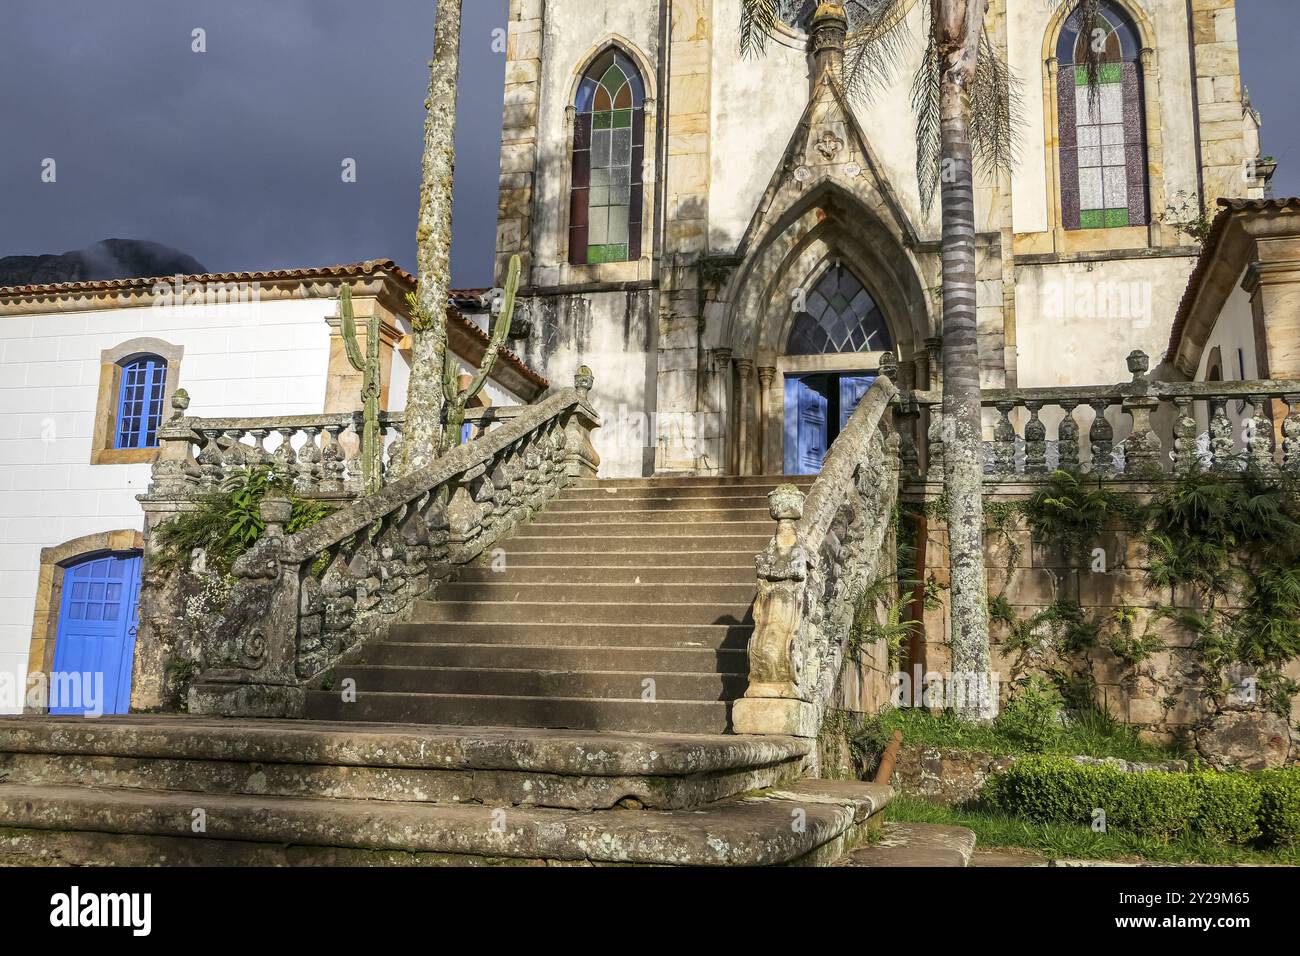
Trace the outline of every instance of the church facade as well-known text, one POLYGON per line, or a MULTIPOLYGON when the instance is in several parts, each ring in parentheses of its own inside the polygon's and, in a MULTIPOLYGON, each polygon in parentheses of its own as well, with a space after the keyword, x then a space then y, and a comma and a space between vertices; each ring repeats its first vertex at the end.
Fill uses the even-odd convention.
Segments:
MULTIPOLYGON (((740 0, 511 0, 498 236, 498 272, 515 253, 522 258, 524 308, 533 326, 521 356, 553 381, 565 381, 582 362, 596 370, 603 427, 596 438, 605 476, 665 474, 771 474, 812 472, 889 351, 898 356, 904 386, 935 387, 941 339, 939 203, 926 207, 918 183, 911 85, 924 48, 925 4, 904 1, 897 29, 911 35, 890 82, 867 99, 842 88, 838 61, 875 4, 787 0, 781 25, 759 57, 740 54, 740 0)), ((1260 157, 1259 119, 1240 80, 1234 0, 1107 0, 1101 37, 1089 38, 1068 12, 1037 0, 991 0, 987 34, 1019 82, 1015 166, 977 173, 979 363, 986 389, 1111 382, 1130 350, 1161 356, 1199 250, 1191 222, 1218 199, 1265 197, 1272 166, 1260 157), (1078 64, 1086 41, 1106 45, 1099 91, 1092 97, 1078 64)))

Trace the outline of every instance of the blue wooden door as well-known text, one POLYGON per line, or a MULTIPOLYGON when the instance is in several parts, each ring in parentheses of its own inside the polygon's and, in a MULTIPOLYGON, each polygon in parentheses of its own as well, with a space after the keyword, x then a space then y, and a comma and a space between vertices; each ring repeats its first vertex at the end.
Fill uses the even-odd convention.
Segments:
POLYGON ((810 386, 804 379, 787 377, 785 389, 785 472, 792 475, 815 474, 820 473, 828 444, 828 396, 810 386))
POLYGON ((840 408, 839 425, 839 430, 843 431, 847 424, 849 419, 875 380, 875 376, 844 376, 839 377, 839 404, 840 408))
POLYGON ((65 569, 51 684, 50 714, 125 713, 129 710, 133 657, 137 627, 141 558, 137 555, 105 555, 65 569))

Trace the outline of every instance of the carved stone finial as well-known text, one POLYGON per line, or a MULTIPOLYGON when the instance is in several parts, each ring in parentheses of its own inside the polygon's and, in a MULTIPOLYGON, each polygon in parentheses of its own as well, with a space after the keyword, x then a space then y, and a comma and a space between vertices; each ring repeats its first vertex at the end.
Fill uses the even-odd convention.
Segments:
POLYGON ((1141 350, 1135 350, 1127 356, 1127 366, 1129 371, 1133 376, 1133 383, 1146 382, 1150 364, 1149 356, 1141 350))
POLYGON ((885 351, 880 359, 879 368, 881 374, 892 382, 897 383, 899 374, 899 366, 897 358, 894 353, 890 351, 885 351))
POLYGON ((590 391, 594 385, 594 376, 591 369, 587 366, 583 364, 578 370, 574 377, 574 386, 580 393, 583 401, 587 401, 590 391))
POLYGON ((796 485, 787 483, 779 486, 768 494, 770 516, 777 521, 791 520, 795 521, 799 520, 803 514, 805 495, 796 485))
POLYGON ((837 76, 841 73, 848 32, 848 17, 842 2, 838 0, 825 0, 818 7, 812 19, 809 42, 809 48, 814 60, 813 83, 819 83, 826 74, 837 76))
POLYGON ((284 528, 291 519, 293 507, 292 502, 288 499, 268 496, 261 501, 259 508, 259 513, 266 526, 266 536, 273 538, 283 537, 284 528))
POLYGON ((180 418, 184 417, 190 405, 190 397, 184 388, 178 388, 173 395, 170 403, 173 410, 172 418, 180 418))

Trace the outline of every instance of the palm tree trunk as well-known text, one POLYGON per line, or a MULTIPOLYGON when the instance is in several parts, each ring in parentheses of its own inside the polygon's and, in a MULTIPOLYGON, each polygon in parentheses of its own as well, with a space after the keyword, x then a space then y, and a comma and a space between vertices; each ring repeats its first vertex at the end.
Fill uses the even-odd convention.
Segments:
POLYGON ((986 720, 993 716, 997 696, 985 692, 991 665, 987 588, 983 545, 982 438, 976 302, 975 208, 968 91, 973 75, 986 0, 935 0, 942 5, 934 24, 942 31, 940 48, 946 52, 940 90, 943 300, 943 380, 944 478, 948 502, 952 667, 957 685, 965 690, 957 708, 967 719, 986 720))
POLYGON ((422 181, 418 230, 418 289, 413 331, 412 362, 406 409, 404 474, 428 465, 436 455, 442 438, 442 415, 445 402, 443 379, 447 343, 446 314, 449 297, 456 116, 462 0, 438 0, 433 61, 430 65, 430 83, 427 99, 422 181))

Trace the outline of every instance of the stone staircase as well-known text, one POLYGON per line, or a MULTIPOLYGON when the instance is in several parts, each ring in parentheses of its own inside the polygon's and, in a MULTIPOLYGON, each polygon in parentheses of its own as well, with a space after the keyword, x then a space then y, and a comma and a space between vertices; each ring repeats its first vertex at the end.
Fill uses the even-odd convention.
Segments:
MULTIPOLYGON (((728 732, 730 702, 744 693, 755 584, 754 558, 774 533, 765 495, 784 478, 754 477, 582 481, 561 492, 535 520, 485 558, 485 566, 464 572, 417 606, 412 622, 394 628, 387 641, 368 645, 362 662, 337 669, 334 689, 310 693, 306 714, 316 719, 707 734, 728 732)), ((812 478, 793 478, 806 489, 812 478)))
POLYGON ((366 644, 362 659, 337 668, 331 689, 310 692, 305 721, 142 716, 97 719, 38 717, 0 718, 0 863, 98 865, 261 865, 662 864, 707 866, 833 863, 864 842, 893 793, 887 786, 805 779, 813 744, 805 738, 729 735, 729 705, 745 690, 756 555, 773 534, 765 494, 783 478, 671 479, 578 481, 480 566, 437 588, 385 641, 366 644))

